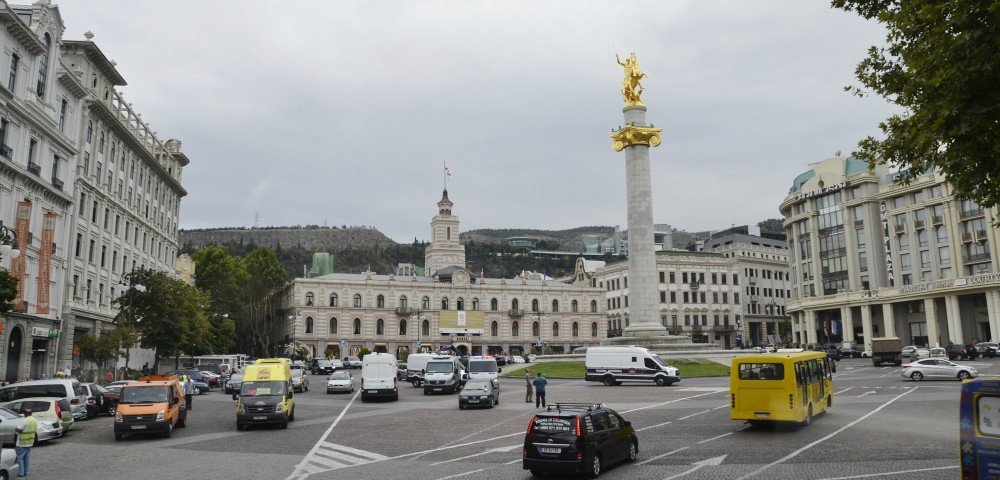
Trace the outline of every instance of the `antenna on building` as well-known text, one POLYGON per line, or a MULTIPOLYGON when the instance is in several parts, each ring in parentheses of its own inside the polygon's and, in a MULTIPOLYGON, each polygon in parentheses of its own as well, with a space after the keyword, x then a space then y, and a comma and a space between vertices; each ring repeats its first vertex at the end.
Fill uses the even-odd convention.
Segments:
POLYGON ((259 212, 255 212, 254 219, 254 228, 257 229, 259 228, 259 212))

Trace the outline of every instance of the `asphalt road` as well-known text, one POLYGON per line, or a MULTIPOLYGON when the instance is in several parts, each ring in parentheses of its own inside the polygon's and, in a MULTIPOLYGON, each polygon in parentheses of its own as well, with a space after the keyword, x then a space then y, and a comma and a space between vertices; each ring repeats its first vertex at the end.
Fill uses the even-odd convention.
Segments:
MULTIPOLYGON (((131 438, 115 443, 109 417, 78 423, 75 431, 49 445, 37 447, 33 452, 31 477, 40 479, 81 478, 191 479, 196 478, 234 479, 257 478, 280 479, 528 479, 530 475, 520 467, 523 433, 535 407, 525 402, 521 380, 504 379, 499 407, 485 410, 458 410, 455 395, 424 396, 421 390, 402 384, 399 402, 365 403, 348 394, 326 395, 322 376, 312 376, 313 390, 296 396, 296 419, 287 430, 259 428, 236 432, 233 400, 218 391, 195 397, 187 428, 175 430, 173 438, 131 438)), ((640 452, 638 462, 609 468, 602 479, 779 479, 826 480, 856 478, 954 479, 957 475, 958 403, 960 384, 956 381, 912 382, 901 378, 896 367, 873 368, 869 361, 842 360, 834 380, 834 407, 807 427, 790 426, 774 429, 753 427, 728 419, 728 378, 686 379, 671 387, 639 386, 606 387, 575 380, 551 380, 548 401, 603 402, 616 409, 639 430, 640 452)), ((973 362, 982 373, 1000 373, 999 359, 973 362)))

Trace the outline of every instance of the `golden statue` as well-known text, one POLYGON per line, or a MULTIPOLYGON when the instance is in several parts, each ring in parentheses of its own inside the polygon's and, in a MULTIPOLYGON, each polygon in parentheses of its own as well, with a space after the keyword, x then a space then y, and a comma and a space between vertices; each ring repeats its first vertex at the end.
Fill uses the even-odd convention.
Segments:
POLYGON ((623 66, 624 70, 624 77, 621 89, 625 102, 627 106, 644 105, 640 98, 643 91, 643 87, 641 83, 641 78, 649 76, 642 71, 638 65, 636 53, 632 52, 623 63, 616 52, 616 59, 619 65, 623 66))

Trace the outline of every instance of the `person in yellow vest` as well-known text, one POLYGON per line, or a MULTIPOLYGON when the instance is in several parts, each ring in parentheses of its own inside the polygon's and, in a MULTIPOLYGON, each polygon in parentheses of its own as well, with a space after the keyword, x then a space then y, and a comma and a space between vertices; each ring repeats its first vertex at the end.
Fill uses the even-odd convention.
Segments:
POLYGON ((34 445, 37 428, 37 420, 33 417, 31 409, 25 409, 23 413, 25 422, 25 426, 14 428, 17 435, 15 447, 17 459, 19 467, 19 477, 26 477, 29 473, 30 449, 34 445))

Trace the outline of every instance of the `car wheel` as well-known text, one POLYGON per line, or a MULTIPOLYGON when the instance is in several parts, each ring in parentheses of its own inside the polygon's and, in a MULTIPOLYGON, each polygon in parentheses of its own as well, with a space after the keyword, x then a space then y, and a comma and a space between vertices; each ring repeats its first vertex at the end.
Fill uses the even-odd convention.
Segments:
POLYGON ((168 425, 167 429, 163 435, 164 438, 169 438, 172 436, 173 424, 168 424, 168 425))
POLYGON ((630 440, 629 444, 627 460, 630 463, 635 461, 637 457, 638 452, 636 442, 635 440, 630 440))
POLYGON ((958 377, 959 380, 965 380, 971 378, 971 376, 969 372, 963 370, 959 372, 958 377))
POLYGON ((116 441, 120 441, 122 440, 124 435, 120 433, 116 433, 115 432, 114 437, 116 441))
POLYGON ((613 377, 609 375, 610 376, 605 376, 603 379, 603 384, 606 386, 611 386, 615 385, 615 382, 613 377))
POLYGON ((667 383, 665 378, 663 377, 657 377, 655 380, 655 384, 658 386, 665 386, 667 383))
POLYGON ((924 378, 923 377, 922 373, 918 372, 913 372, 910 377, 912 381, 920 381, 924 378))
POLYGON ((280 426, 281 429, 287 429, 288 427, 288 421, 284 421, 286 422, 281 423, 280 426))
POLYGON ((600 455, 595 454, 591 462, 589 469, 587 473, 590 478, 596 478, 600 476, 602 469, 602 463, 600 455))

